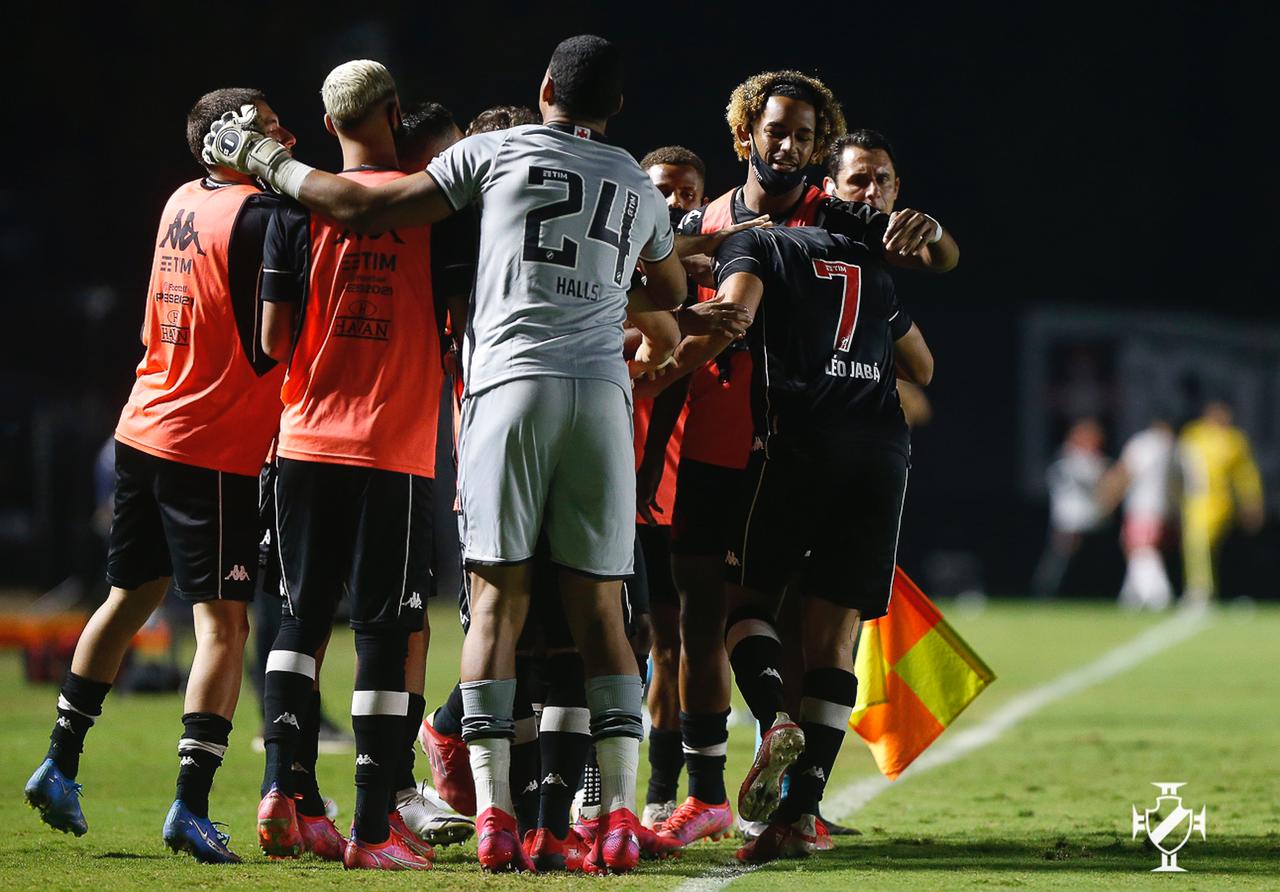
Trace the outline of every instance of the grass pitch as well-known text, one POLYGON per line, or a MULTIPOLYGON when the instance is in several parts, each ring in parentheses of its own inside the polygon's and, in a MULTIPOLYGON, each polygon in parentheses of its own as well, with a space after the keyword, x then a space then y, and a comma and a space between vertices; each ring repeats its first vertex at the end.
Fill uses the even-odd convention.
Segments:
MULTIPOLYGON (((212 794, 213 817, 228 822, 233 846, 248 862, 238 867, 207 867, 167 851, 158 833, 173 792, 181 704, 177 695, 109 697, 104 717, 90 733, 80 775, 91 833, 79 839, 47 829, 22 801, 22 785, 43 756, 56 696, 54 686, 30 687, 22 682, 17 654, 0 654, 0 877, 0 888, 238 887, 260 889, 343 886, 456 889, 581 885, 596 882, 641 889, 716 889, 725 883, 742 892, 804 886, 807 890, 1002 887, 1107 889, 1172 881, 1182 889, 1280 887, 1280 676, 1275 655, 1280 633, 1280 608, 1228 608, 1209 616, 1197 635, 1108 680, 1046 705, 996 739, 949 764, 900 779, 847 818, 863 835, 842 839, 835 851, 738 875, 729 842, 696 844, 677 861, 643 864, 636 874, 601 881, 578 877, 484 877, 474 862, 474 845, 442 849, 430 874, 347 874, 339 866, 310 860, 271 864, 255 850, 254 819, 262 758, 248 747, 258 723, 256 701, 246 686, 230 751, 212 794), (1192 839, 1178 857, 1189 873, 1173 877, 1149 873, 1160 859, 1148 842, 1131 839, 1130 805, 1154 806, 1154 781, 1182 781, 1185 806, 1208 806, 1208 840, 1192 839)), ((942 604, 943 611, 1000 677, 935 745, 966 729, 981 728, 1003 705, 1113 651, 1166 618, 1120 614, 1111 606, 997 604, 971 616, 942 604)), ((428 706, 437 704, 455 680, 459 631, 450 609, 433 610, 433 655, 428 674, 428 706)), ((344 718, 351 685, 351 636, 335 632, 324 677, 327 709, 344 718)), ((828 796, 876 772, 862 743, 851 733, 833 776, 828 796)), ((347 824, 352 803, 350 756, 321 756, 321 788, 338 800, 347 824)), ((753 735, 745 726, 731 729, 728 779, 735 788, 749 761, 753 735)))

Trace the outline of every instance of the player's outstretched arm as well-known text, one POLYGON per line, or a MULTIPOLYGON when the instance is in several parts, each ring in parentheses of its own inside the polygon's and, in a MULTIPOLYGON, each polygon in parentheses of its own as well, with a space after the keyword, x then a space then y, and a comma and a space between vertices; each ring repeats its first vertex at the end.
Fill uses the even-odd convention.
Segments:
POLYGON ((756 228, 772 228, 773 224, 770 217, 766 214, 745 222, 731 225, 711 233, 693 235, 676 233, 676 252, 681 258, 701 254, 714 256, 721 245, 731 236, 739 232, 756 228))
POLYGON ((204 141, 204 160, 209 164, 226 166, 257 177, 279 192, 294 198, 312 210, 343 223, 360 232, 380 232, 395 228, 429 224, 443 219, 453 213, 453 208, 434 180, 424 172, 373 187, 366 187, 347 179, 317 170, 294 159, 283 145, 255 130, 256 106, 244 105, 239 114, 228 112, 214 123, 204 141))
POLYGON ((883 236, 884 260, 895 267, 943 273, 952 270, 959 262, 959 248, 953 237, 931 216, 913 209, 904 209, 893 213, 883 236))
MULTIPOLYGON (((636 388, 637 395, 651 397, 717 356, 734 340, 735 336, 723 328, 718 328, 715 333, 684 338, 674 353, 673 363, 657 381, 636 388)), ((755 273, 739 272, 728 276, 721 284, 716 299, 745 307, 753 318, 759 306, 763 293, 763 282, 755 273)))
POLYGON ((628 363, 632 378, 642 375, 663 374, 680 340, 680 332, 672 311, 655 306, 649 294, 649 289, 647 285, 635 287, 630 291, 627 316, 628 322, 643 335, 643 339, 636 351, 634 360, 628 363))
POLYGON ((644 287, 645 299, 654 309, 674 310, 682 304, 687 296, 687 278, 676 251, 672 250, 667 257, 659 261, 642 261, 647 283, 644 287))
POLYGON ((913 322, 908 332, 894 342, 894 354, 896 367, 905 379, 922 387, 927 386, 931 381, 934 369, 934 359, 918 326, 913 322))

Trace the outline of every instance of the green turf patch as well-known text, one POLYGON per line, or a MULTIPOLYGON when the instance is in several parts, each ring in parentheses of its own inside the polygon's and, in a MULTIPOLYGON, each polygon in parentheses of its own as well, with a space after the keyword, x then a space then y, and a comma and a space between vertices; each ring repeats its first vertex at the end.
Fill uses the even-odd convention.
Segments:
MULTIPOLYGON (((1048 705, 988 745, 952 763, 898 781, 848 819, 863 835, 839 840, 832 852, 739 875, 730 842, 696 845, 677 861, 643 865, 638 874, 609 881, 620 888, 670 889, 689 879, 730 880, 732 890, 777 890, 780 884, 817 890, 997 887, 1105 889, 1170 880, 1183 888, 1275 888, 1280 881, 1280 804, 1276 796, 1274 745, 1280 738, 1280 680, 1269 657, 1280 634, 1280 609, 1260 609, 1248 614, 1223 610, 1201 633, 1115 678, 1048 705), (1192 839, 1178 857, 1190 873, 1173 878, 1150 874, 1160 858, 1148 842, 1131 839, 1130 807, 1155 807, 1154 781, 1185 781, 1181 792, 1188 807, 1208 806, 1208 840, 1192 839)), ((339 866, 312 861, 269 863, 254 850, 253 824, 262 759, 248 747, 257 725, 256 701, 246 687, 230 750, 212 795, 213 817, 226 821, 245 866, 208 868, 165 850, 158 833, 172 796, 181 703, 177 695, 109 697, 104 717, 90 734, 81 774, 90 833, 80 840, 46 829, 22 801, 21 785, 43 756, 56 695, 54 687, 22 684, 17 655, 0 654, 0 784, 0 816, 7 831, 0 843, 0 888, 243 887, 257 889, 345 886, 387 887, 426 883, 439 890, 584 884, 584 878, 480 878, 472 846, 444 849, 431 876, 345 874, 339 866)), ((941 739, 979 725, 1011 699, 1095 659, 1163 620, 1118 613, 1108 606, 998 604, 975 616, 942 610, 1000 678, 941 739)), ((459 636, 451 610, 435 609, 427 701, 436 704, 455 681, 459 636)), ((323 676, 328 709, 345 723, 351 688, 351 637, 337 629, 323 676)), ((351 756, 321 756, 321 787, 337 799, 348 822, 351 808, 351 756)), ((833 775, 832 792, 874 774, 874 766, 861 743, 851 735, 833 775)), ((732 729, 728 779, 735 786, 749 762, 753 735, 742 726, 732 729)))

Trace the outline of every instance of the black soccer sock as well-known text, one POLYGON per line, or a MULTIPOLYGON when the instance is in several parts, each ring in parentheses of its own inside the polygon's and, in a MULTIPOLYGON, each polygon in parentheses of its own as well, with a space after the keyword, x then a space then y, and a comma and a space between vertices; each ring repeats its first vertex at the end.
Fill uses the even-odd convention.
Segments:
POLYGON ((396 795, 401 791, 414 788, 416 784, 414 775, 415 757, 415 743, 425 710, 425 698, 420 694, 410 692, 408 696, 408 713, 405 718, 404 729, 404 747, 392 785, 389 810, 394 810, 396 803, 396 795))
POLYGON ((58 769, 66 778, 74 780, 78 773, 79 761, 85 737, 96 718, 101 715, 103 702, 111 687, 110 683, 93 681, 69 671, 59 693, 56 721, 50 736, 50 746, 45 757, 53 760, 58 769))
POLYGON ((552 655, 548 660, 550 682, 539 728, 539 745, 542 764, 539 805, 538 826, 547 830, 560 839, 567 837, 570 821, 570 809, 573 797, 580 785, 591 744, 589 711, 586 706, 585 679, 581 656, 576 652, 552 655))
POLYGON ((397 627, 355 632, 357 659, 357 678, 352 703, 352 720, 356 741, 354 832, 356 837, 365 843, 378 844, 384 842, 389 835, 388 812, 392 784, 401 754, 405 718, 408 711, 408 695, 404 688, 404 666, 407 654, 407 632, 397 627))
POLYGON ((781 673, 784 657, 782 645, 771 620, 764 612, 748 608, 740 608, 729 617, 726 627, 726 647, 737 685, 753 715, 759 723, 763 734, 773 723, 776 713, 785 709, 785 696, 781 673))
POLYGON ((822 668, 808 671, 804 676, 803 697, 800 708, 799 723, 805 735, 805 750, 788 771, 787 792, 776 814, 778 820, 792 822, 804 814, 816 815, 829 776, 841 746, 856 697, 858 679, 851 673, 837 668, 822 668))
POLYGON ((517 677, 515 701, 513 707, 513 717, 515 724, 515 734, 510 749, 510 785, 520 838, 529 830, 535 828, 538 820, 540 759, 537 726, 525 684, 517 677))
POLYGON ((297 798, 296 810, 299 814, 310 817, 320 817, 325 815, 325 804, 318 788, 318 780, 316 776, 316 764, 318 756, 318 739, 321 715, 321 694, 312 690, 291 766, 292 791, 297 798))
POLYGON ((293 795, 293 763, 311 703, 316 674, 315 655, 328 631, 328 624, 311 617, 306 623, 292 615, 284 615, 275 643, 268 656, 264 692, 264 740, 266 755, 261 793, 264 797, 273 785, 285 796, 293 795))
POLYGON ((729 712, 705 714, 693 714, 681 713, 681 730, 683 757, 688 769, 689 785, 689 795, 709 805, 715 805, 728 801, 724 780, 728 736, 727 723, 729 712))
POLYGON ((440 734, 455 737, 462 737, 462 720, 464 713, 461 686, 456 683, 448 698, 433 714, 431 723, 433 728, 440 734))
POLYGON ((221 766, 228 746, 232 724, 230 720, 213 713, 188 713, 183 715, 183 736, 178 743, 179 765, 175 798, 180 800, 199 818, 208 818, 209 796, 216 770, 221 766))
POLYGON ((652 725, 650 730, 648 756, 650 775, 646 793, 646 804, 663 803, 676 800, 680 774, 686 760, 682 750, 682 732, 678 730, 664 730, 652 725))

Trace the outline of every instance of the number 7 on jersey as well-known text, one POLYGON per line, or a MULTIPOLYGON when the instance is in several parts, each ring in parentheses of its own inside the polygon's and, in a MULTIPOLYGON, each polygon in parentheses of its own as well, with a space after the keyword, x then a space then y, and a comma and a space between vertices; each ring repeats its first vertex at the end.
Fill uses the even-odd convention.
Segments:
POLYGON ((843 280, 842 302, 834 342, 834 349, 841 352, 848 352, 852 345, 852 341, 858 318, 860 299, 860 267, 846 262, 812 259, 815 275, 821 279, 830 280, 838 278, 843 280))

